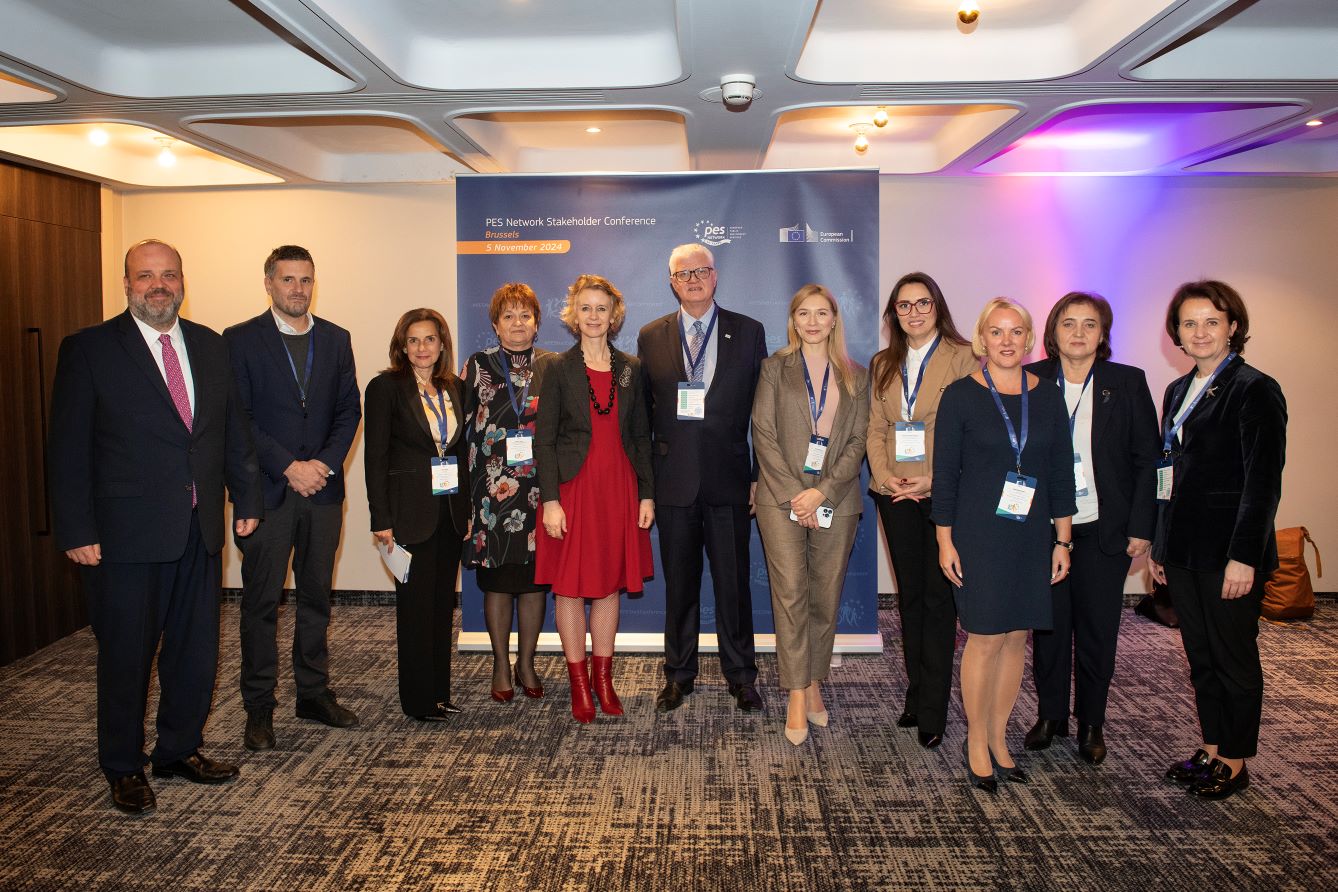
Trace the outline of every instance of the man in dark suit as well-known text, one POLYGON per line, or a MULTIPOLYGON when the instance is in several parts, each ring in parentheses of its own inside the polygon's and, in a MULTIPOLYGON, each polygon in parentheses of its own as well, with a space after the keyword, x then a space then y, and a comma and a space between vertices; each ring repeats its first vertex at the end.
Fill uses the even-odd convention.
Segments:
POLYGON ((83 569, 91 623, 97 640, 98 756, 116 808, 134 815, 152 810, 157 803, 142 768, 151 759, 155 777, 182 777, 197 783, 220 784, 238 775, 236 766, 210 759, 198 752, 215 682, 218 648, 218 608, 224 528, 224 482, 236 504, 234 531, 240 538, 252 534, 262 513, 256 457, 246 418, 237 399, 225 340, 214 331, 177 317, 185 292, 180 253, 162 241, 150 240, 131 246, 124 261, 128 312, 63 339, 53 390, 49 445, 57 545, 83 569), (150 671, 157 650, 159 687, 156 744, 149 760, 144 759, 144 722, 150 671))
POLYGON ((692 691, 697 673, 703 551, 709 563, 714 591, 721 668, 739 710, 760 710, 763 705, 754 685, 757 673, 753 636, 749 551, 752 499, 756 484, 748 433, 755 389, 766 350, 764 328, 758 321, 715 305, 717 278, 712 252, 699 244, 675 247, 669 259, 670 283, 681 304, 679 310, 644 326, 638 336, 638 353, 643 365, 653 437, 652 453, 659 541, 666 590, 665 685, 655 700, 657 711, 675 710, 692 691))
POLYGON ((276 631, 279 604, 291 556, 294 574, 296 610, 292 654, 297 716, 341 728, 358 724, 357 714, 339 704, 329 686, 327 633, 334 562, 341 532, 345 461, 362 415, 349 332, 310 313, 315 285, 314 261, 305 247, 287 244, 273 250, 264 263, 264 286, 272 305, 258 316, 225 330, 241 405, 249 416, 262 476, 265 518, 254 535, 236 540, 242 553, 241 688, 247 721, 242 743, 253 752, 275 747, 272 722, 278 662, 276 631))

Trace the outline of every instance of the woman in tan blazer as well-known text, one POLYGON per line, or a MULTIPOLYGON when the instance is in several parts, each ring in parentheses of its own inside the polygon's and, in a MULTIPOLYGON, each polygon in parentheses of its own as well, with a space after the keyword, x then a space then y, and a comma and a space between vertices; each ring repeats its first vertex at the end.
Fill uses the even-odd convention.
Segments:
POLYGON ((801 287, 790 302, 788 344, 763 362, 752 414, 753 438, 759 469, 755 511, 769 571, 781 687, 790 691, 784 736, 792 743, 800 746, 808 736, 808 723, 826 727, 829 718, 819 689, 830 665, 841 590, 863 503, 859 483, 868 419, 868 371, 847 358, 840 310, 832 294, 820 284, 801 287))
POLYGON ((878 508, 897 579, 898 602, 908 685, 899 727, 918 728, 919 743, 926 748, 938 747, 944 734, 951 686, 957 615, 950 586, 940 569, 935 527, 930 520, 934 431, 940 396, 947 386, 980 368, 969 343, 958 333, 938 283, 922 272, 912 272, 902 277, 892 288, 883 317, 890 329, 888 346, 875 355, 872 362, 873 394, 867 436, 871 492, 878 508))

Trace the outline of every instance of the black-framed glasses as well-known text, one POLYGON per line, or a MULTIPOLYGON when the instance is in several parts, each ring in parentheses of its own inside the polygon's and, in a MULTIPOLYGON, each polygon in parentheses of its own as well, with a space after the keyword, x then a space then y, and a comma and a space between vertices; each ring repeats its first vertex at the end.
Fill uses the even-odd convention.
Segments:
POLYGON ((704 280, 710 273, 714 271, 713 267, 705 266, 693 269, 676 271, 670 274, 670 278, 680 283, 686 283, 694 279, 704 280))
POLYGON ((929 313, 934 306, 934 302, 932 298, 922 298, 914 302, 906 301, 899 301, 894 304, 894 309, 899 316, 905 316, 910 315, 913 308, 917 314, 923 315, 929 313))

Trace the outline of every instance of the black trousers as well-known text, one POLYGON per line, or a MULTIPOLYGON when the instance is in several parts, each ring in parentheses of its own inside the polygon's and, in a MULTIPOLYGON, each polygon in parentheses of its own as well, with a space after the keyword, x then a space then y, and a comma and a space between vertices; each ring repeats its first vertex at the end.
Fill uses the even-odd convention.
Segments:
POLYGON ((254 534, 234 540, 242 553, 242 600, 240 622, 241 664, 240 684, 244 706, 249 711, 274 707, 278 664, 276 634, 279 605, 291 555, 295 586, 295 616, 291 658, 297 698, 310 699, 324 693, 328 684, 328 649, 327 636, 333 568, 342 526, 342 504, 319 505, 290 491, 280 506, 267 511, 254 534))
POLYGON ((1167 565, 1165 569, 1171 597, 1179 619, 1181 635, 1190 671, 1204 744, 1216 745, 1220 756, 1234 760, 1256 756, 1263 698, 1263 677, 1257 640, 1264 586, 1268 574, 1256 572, 1253 588, 1242 598, 1226 600, 1220 596, 1225 571, 1197 572, 1167 565))
POLYGON ((436 704, 449 701, 453 619, 457 596, 456 581, 463 544, 462 534, 454 529, 447 498, 439 498, 440 511, 435 532, 424 542, 403 546, 413 555, 407 583, 396 582, 396 607, 398 658, 398 683, 401 706, 405 715, 422 716, 432 711, 436 704))
POLYGON ((956 635, 956 611, 950 584, 940 567, 935 525, 930 521, 931 499, 894 501, 890 496, 877 494, 875 500, 888 544, 897 583, 897 599, 908 684, 904 709, 917 717, 919 730, 931 734, 942 734, 945 729, 950 696, 956 635))
POLYGON ((150 759, 156 764, 170 763, 191 754, 202 745, 202 731, 210 710, 218 659, 221 555, 206 553, 197 517, 193 512, 185 551, 179 560, 162 563, 119 563, 107 561, 83 569, 91 625, 97 641, 97 725, 99 765, 109 780, 137 773, 146 765, 144 723, 151 669, 157 651, 159 699, 156 723, 157 739, 150 759))
POLYGON ((1124 552, 1111 556, 1100 549, 1096 522, 1074 525, 1070 575, 1052 588, 1054 617, 1052 631, 1033 631, 1033 678, 1037 692, 1039 718, 1067 723, 1070 713, 1070 682, 1072 678, 1074 694, 1072 713, 1082 725, 1103 725, 1110 686, 1114 673, 1124 585, 1132 559, 1124 552))
POLYGON ((709 506, 699 502, 689 507, 660 506, 656 512, 666 600, 664 674, 669 681, 692 681, 698 673, 698 638, 700 631, 700 600, 703 554, 709 562, 715 601, 715 620, 722 673, 730 684, 753 684, 757 675, 751 593, 749 581, 751 521, 748 505, 709 506))

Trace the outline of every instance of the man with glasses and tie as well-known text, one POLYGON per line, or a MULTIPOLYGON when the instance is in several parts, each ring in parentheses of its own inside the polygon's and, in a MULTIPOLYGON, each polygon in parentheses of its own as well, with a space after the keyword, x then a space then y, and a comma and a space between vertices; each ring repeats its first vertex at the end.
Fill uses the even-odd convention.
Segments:
POLYGON ((56 542, 82 570, 92 628, 97 640, 97 712, 99 764, 110 785, 113 805, 125 813, 142 814, 155 808, 155 796, 143 773, 150 760, 155 777, 180 777, 196 783, 221 784, 237 776, 238 768, 199 753, 214 686, 218 654, 221 551, 225 542, 224 484, 235 503, 234 533, 242 538, 254 532, 262 512, 257 460, 248 422, 237 398, 227 345, 217 332, 177 317, 185 293, 180 253, 164 242, 149 239, 132 246, 125 257, 126 313, 69 336, 61 344, 53 389, 49 444, 56 542), (153 755, 144 758, 144 717, 154 653, 158 661, 159 701, 153 755))
POLYGON ((753 634, 749 548, 755 472, 748 437, 754 392, 766 352, 764 327, 757 321, 714 304, 717 276, 711 251, 699 244, 685 244, 673 249, 669 261, 669 282, 679 301, 679 310, 643 326, 637 338, 652 428, 657 525, 666 594, 665 683, 656 700, 656 711, 673 711, 692 692, 697 673, 703 553, 711 568, 721 671, 740 711, 760 711, 763 705, 755 686, 757 672, 753 634))

